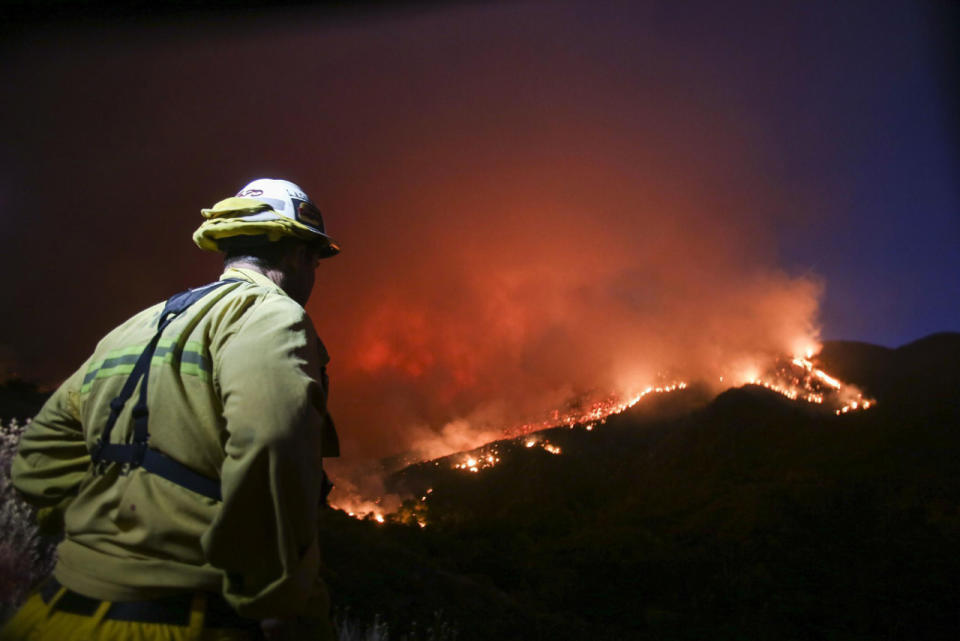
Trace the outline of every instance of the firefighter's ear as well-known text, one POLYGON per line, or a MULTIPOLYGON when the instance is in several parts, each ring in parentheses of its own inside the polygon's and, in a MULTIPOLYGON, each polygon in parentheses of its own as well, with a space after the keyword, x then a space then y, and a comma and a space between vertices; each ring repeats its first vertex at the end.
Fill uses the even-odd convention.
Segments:
POLYGON ((293 247, 290 253, 291 262, 293 267, 297 269, 307 269, 314 270, 317 268, 320 258, 314 250, 309 244, 302 242, 298 242, 293 247))

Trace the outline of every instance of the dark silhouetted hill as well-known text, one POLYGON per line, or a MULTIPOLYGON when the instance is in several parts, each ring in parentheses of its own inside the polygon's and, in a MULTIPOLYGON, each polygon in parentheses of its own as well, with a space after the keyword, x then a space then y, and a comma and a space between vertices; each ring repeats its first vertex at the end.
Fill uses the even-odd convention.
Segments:
POLYGON ((18 378, 14 378, 0 383, 0 419, 7 421, 11 419, 16 419, 21 422, 32 417, 37 413, 51 393, 40 389, 36 384, 25 381, 18 378))
POLYGON ((881 401, 881 411, 894 411, 905 415, 940 411, 946 406, 956 410, 960 394, 960 333, 937 333, 895 349, 891 349, 853 341, 837 341, 827 342, 818 358, 833 375, 861 386, 867 393, 881 401))

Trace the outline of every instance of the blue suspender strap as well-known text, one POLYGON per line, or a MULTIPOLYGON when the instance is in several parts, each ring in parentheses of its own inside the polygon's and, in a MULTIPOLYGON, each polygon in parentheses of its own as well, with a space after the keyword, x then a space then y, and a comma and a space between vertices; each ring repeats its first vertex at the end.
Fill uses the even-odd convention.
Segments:
POLYGON ((93 464, 115 462, 133 467, 141 466, 147 471, 167 479, 197 493, 217 500, 221 499, 219 480, 213 480, 196 473, 177 461, 149 447, 147 391, 150 365, 163 331, 171 321, 208 293, 229 282, 242 282, 238 279, 225 279, 194 289, 179 293, 168 300, 159 317, 157 330, 138 358, 120 393, 110 403, 111 410, 103 432, 90 452, 93 464), (124 444, 110 443, 110 436, 121 412, 140 382, 138 400, 132 411, 133 423, 133 442, 124 444))
POLYGON ((186 466, 154 449, 145 448, 142 465, 145 470, 171 481, 187 489, 218 501, 222 500, 220 481, 208 478, 195 472, 186 466))

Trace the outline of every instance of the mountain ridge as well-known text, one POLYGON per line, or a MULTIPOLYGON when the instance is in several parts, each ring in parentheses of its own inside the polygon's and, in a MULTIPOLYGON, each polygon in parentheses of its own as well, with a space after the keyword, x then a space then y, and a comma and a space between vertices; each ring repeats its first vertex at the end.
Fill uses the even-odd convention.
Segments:
MULTIPOLYGON (((350 577, 346 561, 331 584, 336 598, 354 604, 358 595, 380 604, 389 603, 397 591, 430 593, 417 615, 444 611, 463 639, 674 639, 762 637, 784 639, 956 638, 960 628, 954 609, 960 593, 960 474, 955 463, 960 452, 960 417, 952 368, 960 354, 960 335, 946 332, 894 349, 834 342, 825 345, 824 367, 843 366, 866 380, 835 374, 877 395, 876 407, 839 416, 754 385, 731 389, 704 403, 696 386, 643 402, 587 432, 585 426, 552 428, 534 436, 560 448, 559 455, 518 440, 495 442, 500 463, 474 473, 453 467, 455 456, 410 466, 390 477, 392 488, 416 494, 385 526, 355 520, 345 527, 363 529, 367 557, 388 568, 397 555, 378 555, 378 540, 395 547, 402 540, 405 562, 416 567, 417 580, 399 587, 350 577), (647 401, 664 403, 663 413, 647 401), (461 582, 444 587, 455 576, 461 582)), ((329 549, 337 549, 337 527, 327 532, 329 549)), ((380 612, 402 629, 400 612, 380 612)))

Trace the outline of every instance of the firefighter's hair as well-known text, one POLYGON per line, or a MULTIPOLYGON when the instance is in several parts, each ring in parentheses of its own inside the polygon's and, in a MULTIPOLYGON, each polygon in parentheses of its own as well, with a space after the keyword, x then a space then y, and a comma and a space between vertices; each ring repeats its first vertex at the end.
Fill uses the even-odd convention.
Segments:
POLYGON ((224 254, 224 266, 228 267, 233 264, 243 262, 250 263, 262 268, 276 268, 281 267, 285 257, 291 253, 297 245, 304 244, 301 240, 294 238, 283 238, 274 242, 268 242, 265 236, 240 236, 236 237, 220 239, 220 247, 224 254))

